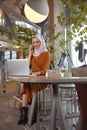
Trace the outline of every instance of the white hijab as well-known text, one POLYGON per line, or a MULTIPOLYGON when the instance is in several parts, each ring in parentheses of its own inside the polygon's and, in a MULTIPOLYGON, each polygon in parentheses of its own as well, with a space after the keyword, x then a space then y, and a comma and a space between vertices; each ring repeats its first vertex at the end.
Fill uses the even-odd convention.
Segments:
POLYGON ((40 47, 37 51, 37 49, 34 50, 33 56, 37 57, 38 56, 42 53, 48 51, 46 47, 44 38, 40 35, 35 35, 34 37, 38 39, 41 43, 40 47))

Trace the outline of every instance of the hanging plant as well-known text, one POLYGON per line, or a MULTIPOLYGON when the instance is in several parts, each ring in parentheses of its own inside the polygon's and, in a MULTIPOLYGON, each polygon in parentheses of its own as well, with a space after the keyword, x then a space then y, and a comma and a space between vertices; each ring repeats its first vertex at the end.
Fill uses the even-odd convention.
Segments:
POLYGON ((36 35, 37 33, 38 32, 33 29, 23 27, 18 25, 14 25, 11 30, 11 28, 6 28, 2 26, 0 26, 0 37, 7 41, 9 44, 10 45, 14 47, 16 46, 20 47, 18 48, 23 51, 24 56, 26 56, 28 52, 28 48, 31 43, 32 36, 36 35), (13 28, 13 32, 12 30, 13 28))
POLYGON ((67 36, 65 40, 65 30, 62 31, 58 31, 55 37, 55 40, 58 40, 60 45, 63 49, 65 51, 67 47, 75 37, 79 37, 79 40, 76 40, 75 43, 75 49, 79 44, 81 42, 87 43, 87 2, 84 0, 77 0, 79 1, 74 0, 70 1, 72 0, 61 0, 61 2, 62 2, 64 6, 65 12, 61 12, 59 16, 57 16, 57 21, 58 25, 64 26, 62 27, 65 29, 66 29, 66 36, 67 36))
POLYGON ((24 28, 18 25, 17 25, 14 27, 15 33, 17 36, 17 41, 18 41, 17 45, 21 47, 19 48, 22 49, 24 53, 24 55, 27 55, 28 51, 27 51, 30 44, 31 44, 32 36, 36 35, 37 33, 34 29, 26 28, 24 28))

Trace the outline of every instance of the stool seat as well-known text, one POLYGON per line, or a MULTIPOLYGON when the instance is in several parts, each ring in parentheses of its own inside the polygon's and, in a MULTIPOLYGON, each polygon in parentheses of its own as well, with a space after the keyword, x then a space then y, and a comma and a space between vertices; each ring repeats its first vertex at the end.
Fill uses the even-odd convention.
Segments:
POLYGON ((69 89, 67 88, 71 89, 69 88, 75 88, 75 84, 59 84, 58 87, 59 85, 59 89, 60 87, 65 89, 65 88, 69 89))
POLYGON ((73 84, 69 83, 71 84, 61 84, 57 85, 59 86, 59 94, 62 106, 63 106, 64 116, 65 114, 65 119, 73 119, 71 120, 75 122, 73 123, 76 123, 79 116, 79 112, 78 99, 77 92, 75 86, 75 84, 71 83, 73 84))

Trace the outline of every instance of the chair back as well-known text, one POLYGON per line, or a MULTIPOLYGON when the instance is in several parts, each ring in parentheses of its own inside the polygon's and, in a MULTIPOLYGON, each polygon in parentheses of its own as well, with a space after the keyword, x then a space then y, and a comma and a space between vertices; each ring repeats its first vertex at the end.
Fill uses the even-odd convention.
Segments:
POLYGON ((84 66, 81 66, 77 68, 72 68, 72 76, 78 76, 76 77, 80 76, 78 77, 83 77, 87 76, 87 65, 82 65, 84 66))

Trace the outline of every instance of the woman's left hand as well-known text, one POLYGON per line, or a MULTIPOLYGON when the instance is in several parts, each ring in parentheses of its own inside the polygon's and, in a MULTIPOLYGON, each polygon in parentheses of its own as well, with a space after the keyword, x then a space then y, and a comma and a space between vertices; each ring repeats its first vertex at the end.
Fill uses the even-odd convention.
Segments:
POLYGON ((40 72, 38 71, 39 72, 34 72, 30 75, 33 76, 40 76, 40 72))

